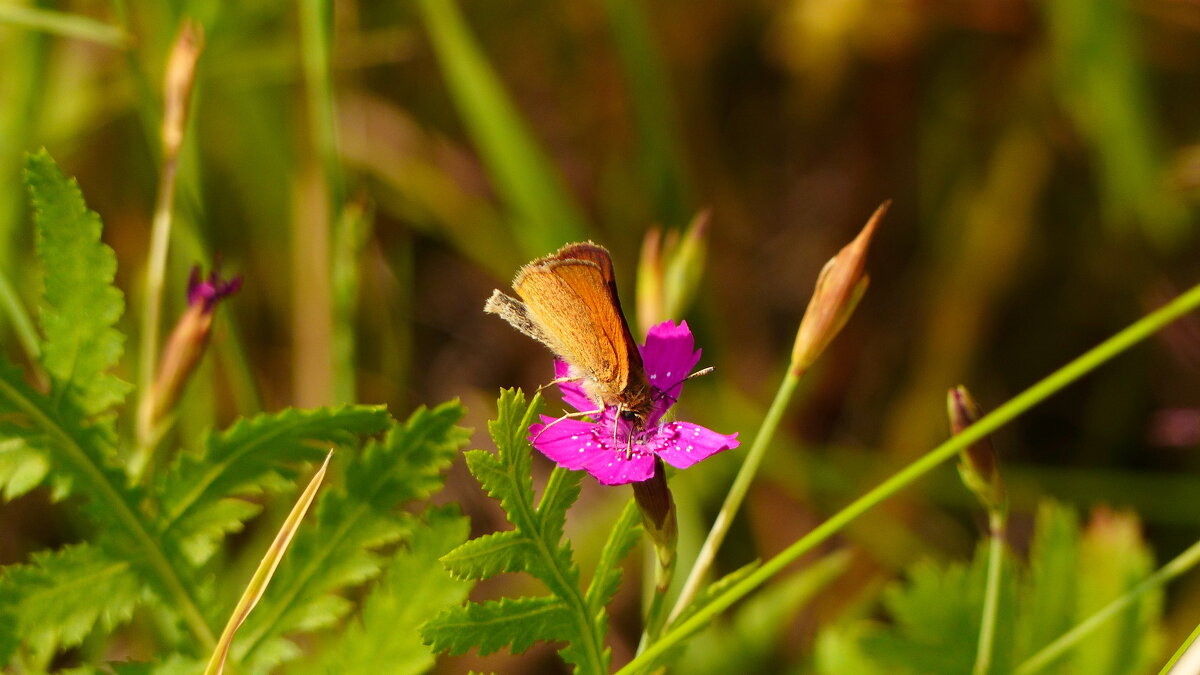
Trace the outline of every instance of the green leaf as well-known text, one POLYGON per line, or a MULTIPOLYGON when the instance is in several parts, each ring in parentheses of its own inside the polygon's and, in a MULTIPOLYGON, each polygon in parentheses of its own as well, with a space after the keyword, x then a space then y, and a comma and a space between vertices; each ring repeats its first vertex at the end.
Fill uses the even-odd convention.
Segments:
POLYGON ((112 454, 111 437, 100 427, 83 427, 83 414, 69 397, 55 404, 27 385, 16 369, 0 360, 0 413, 25 430, 49 459, 57 489, 63 494, 72 491, 86 496, 85 511, 98 524, 103 535, 100 541, 112 560, 124 560, 134 567, 137 578, 157 594, 165 607, 177 614, 191 632, 193 640, 206 645, 214 640, 211 627, 202 615, 189 569, 177 565, 153 533, 141 507, 144 498, 142 491, 128 486, 126 474, 109 464, 108 459, 112 454))
POLYGON ((461 654, 476 646, 480 655, 487 655, 507 646, 515 654, 523 653, 534 641, 570 641, 576 637, 576 632, 572 625, 575 621, 572 610, 555 597, 524 597, 520 598, 505 598, 495 602, 472 603, 444 611, 422 627, 421 632, 426 641, 436 650, 448 650, 453 655, 461 654))
MULTIPOLYGON (((943 567, 929 561, 921 562, 909 571, 906 585, 893 587, 885 593, 885 603, 896 624, 895 630, 868 636, 864 645, 877 663, 893 665, 901 672, 950 675, 972 672, 976 657, 983 606, 988 557, 985 546, 980 546, 971 566, 953 564, 943 567)), ((1012 626, 1015 598, 1012 560, 1006 558, 1002 572, 992 672, 1005 673, 1011 671, 1012 651, 1012 626)))
POLYGON ((565 242, 586 238, 585 220, 571 198, 561 178, 541 151, 504 90, 503 86, 468 29, 453 0, 422 0, 418 3, 451 94, 499 194, 512 212, 512 234, 521 245, 526 257, 540 256, 557 249, 565 242))
POLYGON ((451 574, 460 579, 486 579, 499 573, 521 571, 529 564, 535 551, 532 543, 518 531, 503 531, 482 536, 464 543, 440 558, 441 562, 451 574))
POLYGON ((381 664, 386 664, 387 672, 397 674, 427 672, 434 663, 434 655, 420 639, 418 627, 435 613, 465 600, 472 584, 454 579, 438 568, 437 558, 467 538, 470 522, 453 507, 428 510, 424 522, 415 528, 406 548, 393 558, 381 579, 365 600, 361 616, 331 641, 324 643, 320 658, 291 669, 288 673, 368 675, 380 672, 381 664))
POLYGON ((129 562, 112 559, 98 547, 82 544, 51 552, 35 553, 30 564, 7 566, 0 582, 0 615, 7 614, 15 619, 15 632, 22 644, 40 659, 50 658, 58 648, 78 645, 98 625, 106 632, 129 619, 135 607, 144 600, 144 587, 129 562))
POLYGON ((377 406, 346 406, 306 411, 293 409, 240 421, 224 432, 209 436, 201 456, 181 454, 172 469, 160 478, 155 489, 161 501, 158 531, 194 564, 202 563, 214 549, 215 543, 226 533, 240 529, 243 520, 257 513, 257 508, 234 498, 266 491, 273 492, 290 487, 300 463, 321 460, 331 445, 349 445, 357 442, 361 435, 375 434, 386 428, 389 418, 385 408, 377 406))
POLYGON ((596 674, 607 672, 610 655, 603 643, 607 622, 603 605, 616 583, 615 561, 632 546, 628 531, 635 528, 624 518, 600 565, 595 586, 586 599, 579 587, 580 574, 569 543, 562 536, 566 511, 578 496, 580 476, 558 468, 553 472, 536 508, 530 470, 530 448, 526 432, 542 406, 540 396, 527 406, 520 391, 504 390, 499 400, 497 419, 488 425, 498 453, 476 450, 466 453, 467 465, 489 495, 499 500, 515 530, 485 537, 482 542, 469 542, 448 555, 445 563, 455 574, 474 579, 519 568, 544 582, 552 596, 509 599, 481 604, 471 603, 442 612, 423 627, 422 634, 435 648, 460 653, 475 645, 485 654, 505 646, 518 653, 537 640, 568 642, 559 654, 583 673, 596 674))
POLYGON ((87 208, 77 183, 64 176, 46 151, 27 156, 26 179, 35 211, 38 256, 45 275, 40 317, 44 338, 41 359, 56 388, 67 391, 86 414, 96 414, 122 401, 130 386, 107 372, 119 361, 123 351, 124 336, 114 328, 124 309, 123 295, 113 284, 117 259, 111 248, 101 242, 102 225, 99 216, 87 208))
POLYGON ((1046 501, 1039 506, 1035 522, 1035 531, 1029 553, 1029 581, 1022 590, 1022 615, 1028 619, 1021 625, 1020 646, 1023 654, 1033 654, 1071 628, 1076 615, 1076 605, 1079 533, 1078 518, 1073 510, 1055 502, 1046 501))
POLYGON ((345 467, 345 487, 330 487, 319 497, 313 525, 300 530, 255 612, 249 616, 233 649, 237 659, 251 664, 252 670, 271 663, 272 644, 290 632, 314 630, 331 625, 347 613, 351 604, 330 592, 362 583, 378 575, 385 562, 376 549, 406 537, 414 526, 410 517, 395 510, 398 504, 426 498, 442 486, 444 473, 462 445, 469 439, 469 433, 456 425, 464 411, 456 400, 431 409, 419 408, 402 424, 395 424, 384 440, 369 444, 362 454, 345 467))

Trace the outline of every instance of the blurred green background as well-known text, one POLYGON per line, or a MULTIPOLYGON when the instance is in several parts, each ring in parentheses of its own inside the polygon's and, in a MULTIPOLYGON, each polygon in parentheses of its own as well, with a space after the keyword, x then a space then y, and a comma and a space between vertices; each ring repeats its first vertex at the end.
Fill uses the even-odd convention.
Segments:
MULTIPOLYGON (((682 229, 700 209, 711 209, 704 274, 687 318, 715 374, 689 384, 680 415, 750 441, 777 385, 817 273, 885 198, 895 200, 870 254, 871 288, 845 330, 805 382, 718 565, 723 570, 778 551, 841 505, 946 436, 945 391, 962 383, 992 408, 1197 280, 1195 219, 1200 178, 1200 5, 1164 0, 906 2, 899 0, 492 2, 64 1, 0 5, 0 268, 9 297, 28 308, 36 303, 30 217, 20 175, 23 153, 44 146, 80 184, 119 258, 129 343, 124 378, 135 382, 143 276, 161 161, 162 80, 167 54, 185 16, 203 23, 205 36, 178 182, 165 327, 182 308, 187 269, 220 256, 224 271, 245 277, 244 290, 223 306, 212 358, 187 395, 176 434, 186 446, 202 429, 251 412, 352 400, 387 403, 395 414, 457 396, 466 402, 478 447, 499 386, 534 388, 552 377, 547 352, 480 309, 523 262, 585 237, 611 248, 631 322, 639 251, 650 228, 682 229)), ((1081 506, 1108 504, 1138 512, 1162 562, 1200 535, 1200 318, 1190 316, 1019 420, 995 439, 1014 506, 1013 545, 1020 551, 1033 502, 1048 495, 1081 506)), ((819 624, 878 591, 878 581, 923 555, 966 557, 981 532, 982 515, 949 466, 846 533, 857 560, 852 574, 795 620, 784 656, 802 662, 819 624)), ((63 511, 40 492, 0 506, 0 563, 79 536, 63 511)), ((675 478, 686 563, 740 459, 733 451, 675 478)), ((572 534, 586 556, 628 493, 587 482, 572 534)), ((463 502, 480 532, 502 527, 501 517, 459 465, 443 500, 463 502)), ((1171 649, 1193 628, 1200 587, 1187 579, 1168 604, 1171 649)), ((636 593, 624 593, 614 609, 616 663, 629 658, 638 630, 636 593)), ((468 661, 472 667, 543 673, 556 658, 541 646, 521 660, 468 661)), ((25 361, 9 301, 0 324, 9 356, 25 361)))

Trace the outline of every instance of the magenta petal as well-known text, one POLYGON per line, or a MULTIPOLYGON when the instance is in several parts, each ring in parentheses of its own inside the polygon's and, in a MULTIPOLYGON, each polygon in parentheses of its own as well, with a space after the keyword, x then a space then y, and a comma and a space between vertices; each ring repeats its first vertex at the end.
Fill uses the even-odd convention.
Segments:
POLYGON ((687 422, 673 422, 662 425, 647 445, 648 449, 652 450, 667 463, 679 469, 684 469, 718 452, 738 447, 740 443, 737 439, 737 434, 728 435, 720 434, 702 426, 687 422))
POLYGON ((650 383, 664 393, 663 412, 672 405, 679 396, 683 382, 700 359, 701 351, 694 348, 694 338, 685 320, 676 326, 671 320, 652 327, 648 333, 646 343, 641 349, 642 357, 650 383))
POLYGON ((626 459, 626 447, 619 447, 613 442, 611 425, 595 424, 572 419, 566 419, 550 425, 555 419, 542 415, 543 424, 535 424, 530 427, 530 439, 534 446, 546 456, 560 466, 573 470, 585 469, 604 485, 617 485, 649 479, 653 472, 653 456, 635 449, 632 458, 626 459))
POLYGON ((566 468, 574 470, 582 469, 593 463, 600 462, 612 454, 611 441, 604 432, 601 425, 573 419, 565 419, 552 424, 556 418, 541 416, 543 423, 531 425, 529 438, 534 447, 555 463, 566 468))
MULTIPOLYGON (((596 404, 585 394, 582 386, 577 382, 560 382, 558 386, 564 403, 581 412, 590 412, 597 409, 596 404)), ((570 368, 565 362, 556 359, 554 363, 555 379, 566 377, 570 376, 570 368)))

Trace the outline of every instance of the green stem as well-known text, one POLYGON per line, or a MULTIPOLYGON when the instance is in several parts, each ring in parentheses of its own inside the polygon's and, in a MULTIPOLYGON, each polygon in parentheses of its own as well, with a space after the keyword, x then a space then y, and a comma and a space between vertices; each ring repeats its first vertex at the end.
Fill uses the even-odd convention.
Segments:
POLYGON ((137 440, 137 449, 131 465, 135 481, 139 478, 143 469, 148 466, 155 444, 152 414, 154 405, 153 383, 156 375, 163 292, 170 239, 177 173, 177 156, 164 157, 153 221, 146 273, 139 357, 139 398, 137 440))
POLYGON ((984 602, 976 659, 973 671, 975 675, 986 675, 991 669, 992 654, 994 645, 1004 547, 1006 538, 1006 513, 1002 507, 989 510, 989 553, 984 602))
POLYGON ((684 622, 675 626, 657 642, 622 668, 618 673, 634 673, 700 629, 719 613, 761 585, 798 558, 830 538, 859 516, 886 500, 968 447, 1166 325, 1200 306, 1200 285, 1197 285, 1043 379, 961 432, 935 448, 847 506, 723 593, 684 622))
POLYGON ((653 551, 654 581, 652 595, 646 613, 645 626, 639 642, 638 651, 642 651, 655 641, 660 636, 666 621, 666 601, 676 566, 677 557, 672 550, 668 561, 664 564, 663 558, 657 551, 653 551))
POLYGON ((669 621, 673 622, 695 597, 740 507, 785 411, 801 378, 789 369, 783 380, 751 446, 740 468, 710 531, 698 554, 682 590, 671 612, 669 621))
POLYGON ((1030 675, 1041 671, 1105 623, 1119 614, 1147 593, 1163 586, 1168 582, 1186 572, 1200 562, 1200 540, 1191 546, 1156 572, 1049 644, 1019 665, 1014 671, 1015 675, 1030 675))
POLYGON ((1159 675, 1167 675, 1174 668, 1181 658, 1192 646, 1200 635, 1200 625, 1198 625, 1189 636, 1179 647, 1159 672, 1159 675))

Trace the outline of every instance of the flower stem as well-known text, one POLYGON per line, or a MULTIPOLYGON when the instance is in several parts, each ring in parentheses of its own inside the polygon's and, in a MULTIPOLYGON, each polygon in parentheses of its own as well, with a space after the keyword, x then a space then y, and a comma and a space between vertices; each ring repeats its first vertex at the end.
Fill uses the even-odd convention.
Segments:
POLYGON ((670 621, 674 621, 693 599, 710 568, 717 552, 723 541, 742 503, 782 417, 800 380, 800 376, 789 370, 783 380, 751 446, 740 468, 710 531, 700 550, 670 615, 670 621))
POLYGON ((673 556, 664 564, 662 557, 656 553, 652 555, 654 562, 654 581, 653 592, 646 614, 645 626, 639 642, 638 651, 642 651, 655 641, 661 634, 666 621, 666 601, 669 589, 674 576, 677 558, 673 556))
POLYGON ((975 675, 986 675, 990 670, 994 644, 1004 547, 1006 539, 1007 517, 1004 508, 994 508, 989 510, 989 551, 984 603, 976 659, 973 671, 975 675))
MULTIPOLYGON (((618 673, 634 673, 700 629, 719 613, 760 586, 795 560, 827 540, 855 519, 905 488, 973 443, 981 439, 1176 319, 1200 306, 1200 284, 1144 317, 1035 384, 958 434, 941 444, 847 506, 699 610, 687 620, 673 627, 660 639, 628 663, 618 673)), ((1182 555, 1138 588, 1156 579, 1161 583, 1166 581, 1160 575, 1180 562, 1182 555)), ((1200 560, 1200 541, 1186 553, 1200 560)), ((1033 670, 1021 669, 1017 673, 1029 673, 1033 670)), ((1196 560, 1187 560, 1189 568, 1196 560)), ((1183 572, 1178 568, 1171 576, 1183 572)))
POLYGON ((1130 590, 1087 618, 1027 659, 1014 670, 1015 675, 1030 675, 1041 671, 1109 620, 1113 618, 1149 592, 1161 587, 1190 569, 1200 562, 1200 540, 1130 590))

